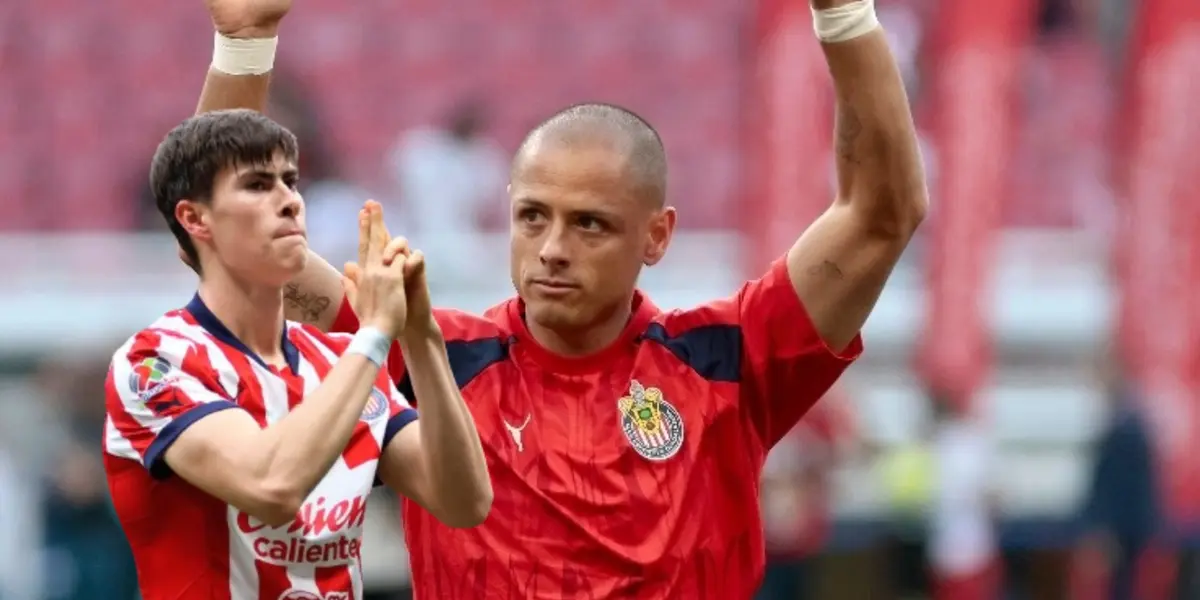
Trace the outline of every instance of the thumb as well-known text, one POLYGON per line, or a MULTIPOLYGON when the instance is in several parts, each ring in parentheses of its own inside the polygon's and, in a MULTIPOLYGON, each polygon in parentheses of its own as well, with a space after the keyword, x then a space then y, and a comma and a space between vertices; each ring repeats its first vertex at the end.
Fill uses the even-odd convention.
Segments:
POLYGON ((425 268, 425 259, 422 251, 415 250, 405 257, 403 269, 405 279, 411 281, 417 281, 424 276, 425 268))

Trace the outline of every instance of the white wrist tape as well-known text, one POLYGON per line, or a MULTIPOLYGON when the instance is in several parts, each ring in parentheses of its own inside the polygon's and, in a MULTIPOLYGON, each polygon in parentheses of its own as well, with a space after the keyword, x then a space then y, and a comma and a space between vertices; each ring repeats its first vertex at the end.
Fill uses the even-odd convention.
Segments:
POLYGON ((813 16, 814 30, 818 38, 823 42, 832 43, 841 42, 856 38, 870 32, 879 27, 879 23, 874 8, 874 0, 859 0, 849 4, 833 8, 821 10, 812 9, 813 16))
POLYGON ((386 360, 392 341, 388 336, 378 329, 373 327, 365 327, 358 330, 347 347, 346 354, 361 354, 382 368, 386 360))
POLYGON ((278 41, 278 37, 245 39, 229 38, 217 32, 214 38, 214 49, 211 67, 217 71, 231 75, 261 75, 269 72, 273 69, 278 41))

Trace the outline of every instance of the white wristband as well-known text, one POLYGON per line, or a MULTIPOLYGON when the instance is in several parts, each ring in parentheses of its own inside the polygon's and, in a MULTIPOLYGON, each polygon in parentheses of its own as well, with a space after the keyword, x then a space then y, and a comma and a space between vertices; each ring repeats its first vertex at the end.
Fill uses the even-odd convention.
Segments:
POLYGON ((378 329, 373 327, 365 327, 358 330, 346 350, 346 354, 361 354, 382 368, 386 360, 392 341, 388 336, 378 329))
POLYGON ((849 4, 833 8, 820 10, 812 9, 814 30, 818 38, 823 42, 832 43, 841 42, 856 38, 874 30, 880 26, 874 8, 874 0, 859 0, 849 4))
POLYGON ((260 75, 268 73, 273 69, 278 39, 277 37, 244 39, 230 38, 218 32, 214 36, 214 49, 212 63, 212 68, 217 71, 231 75, 260 75))

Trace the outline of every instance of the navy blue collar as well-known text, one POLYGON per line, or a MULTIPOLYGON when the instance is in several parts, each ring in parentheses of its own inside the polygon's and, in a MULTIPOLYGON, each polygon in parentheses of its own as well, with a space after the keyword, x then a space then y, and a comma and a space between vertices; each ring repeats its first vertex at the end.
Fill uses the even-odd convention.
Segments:
MULTIPOLYGON (((197 293, 185 308, 196 320, 198 324, 206 330, 218 340, 236 349, 257 362, 264 367, 270 369, 269 365, 259 356, 248 348, 243 342, 235 337, 232 333, 212 312, 205 304, 197 293)), ((293 373, 299 373, 300 356, 297 347, 288 339, 286 324, 285 324, 281 341, 281 345, 287 364, 293 373)))

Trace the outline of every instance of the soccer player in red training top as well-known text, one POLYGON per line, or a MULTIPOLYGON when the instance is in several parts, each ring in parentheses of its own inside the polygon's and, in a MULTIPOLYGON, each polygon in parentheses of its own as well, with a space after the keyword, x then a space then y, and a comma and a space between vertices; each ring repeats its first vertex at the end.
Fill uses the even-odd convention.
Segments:
MULTIPOLYGON (((302 200, 295 190, 297 149, 293 134, 257 112, 244 110, 201 113, 172 130, 156 151, 150 178, 159 208, 201 279, 198 292, 186 308, 169 312, 126 342, 114 355, 106 384, 105 468, 115 509, 132 547, 143 599, 351 600, 363 597, 360 552, 366 496, 379 481, 426 508, 448 527, 470 527, 484 521, 492 494, 481 445, 449 364, 439 326, 431 313, 422 255, 385 236, 379 204, 369 203, 360 216, 360 258, 366 265, 355 282, 348 282, 364 325, 355 335, 325 334, 313 327, 284 321, 284 284, 303 270, 308 257, 302 200), (421 421, 383 368, 394 339, 403 349, 415 393, 423 398, 421 421)), ((254 44, 275 44, 268 34, 254 42, 219 40, 213 69, 262 70, 271 60, 254 57, 254 44), (243 53, 222 56, 221 44, 242 44, 243 53)), ((226 76, 214 70, 206 92, 239 93, 226 76)), ((245 32, 221 27, 226 36, 245 32)))
MULTIPOLYGON (((416 597, 431 600, 494 598, 748 599, 763 577, 764 545, 757 490, 765 453, 800 419, 862 350, 858 334, 902 251, 925 213, 926 193, 912 122, 901 79, 870 1, 814 0, 814 20, 837 91, 837 196, 832 205, 761 278, 747 283, 733 296, 687 311, 664 313, 635 288, 640 270, 664 257, 675 225, 676 211, 666 204, 666 158, 655 130, 629 110, 591 103, 566 109, 530 132, 514 159, 511 178, 512 279, 518 296, 478 316, 447 310, 434 311, 444 334, 454 376, 477 423, 496 494, 491 514, 479 528, 453 530, 439 523, 428 510, 406 500, 404 516, 416 597)), ((314 256, 286 294, 289 313, 325 329, 353 330, 359 320, 341 299, 340 274, 314 256)), ((403 393, 423 407, 426 401, 395 352, 389 370, 403 393)), ((359 279, 361 266, 351 264, 346 278, 359 279)))

